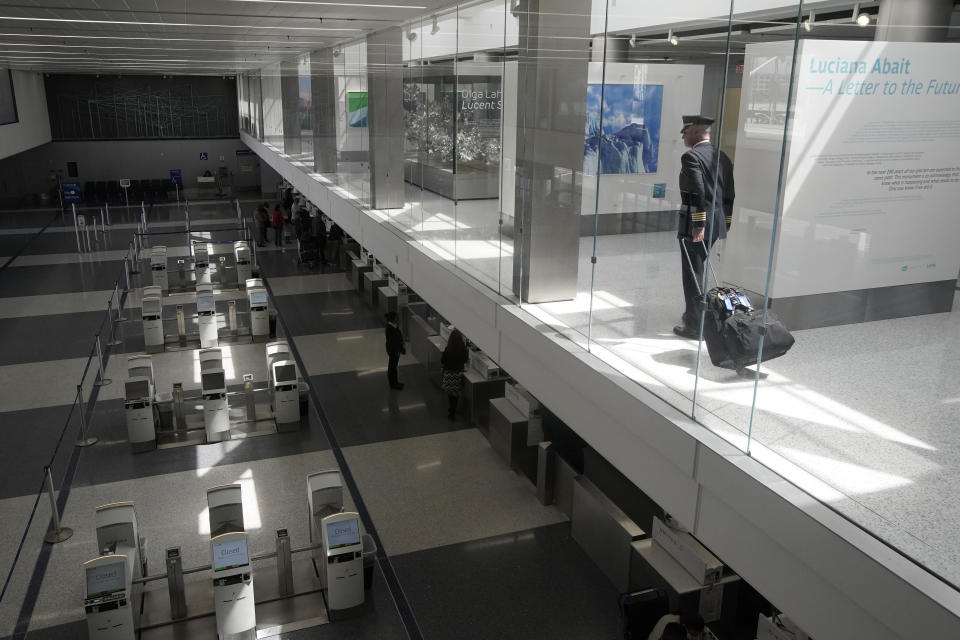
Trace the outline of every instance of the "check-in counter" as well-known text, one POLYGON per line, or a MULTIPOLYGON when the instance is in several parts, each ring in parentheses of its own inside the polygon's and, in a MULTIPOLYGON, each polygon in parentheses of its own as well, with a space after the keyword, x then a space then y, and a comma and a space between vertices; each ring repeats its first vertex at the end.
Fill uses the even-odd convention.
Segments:
POLYGON ((364 281, 362 289, 363 295, 368 305, 374 309, 378 309, 378 299, 380 289, 386 286, 388 281, 386 277, 377 273, 376 269, 372 269, 363 273, 362 280, 364 281))
POLYGON ((464 404, 469 412, 469 418, 472 424, 486 433, 489 427, 490 400, 503 397, 505 383, 508 377, 504 376, 492 378, 483 377, 477 370, 468 367, 464 374, 463 394, 465 399, 464 404))
POLYGON ((489 427, 486 435, 492 447, 511 468, 522 471, 535 486, 537 480, 537 469, 538 447, 541 437, 534 438, 534 442, 530 442, 529 418, 505 398, 494 398, 489 401, 489 427))
POLYGON ((398 313, 401 331, 409 340, 410 332, 410 320, 413 315, 417 315, 422 319, 426 318, 428 309, 428 305, 417 297, 414 301, 414 294, 412 294, 406 305, 401 305, 398 313))
POLYGON ((439 389, 440 380, 441 362, 442 354, 446 346, 447 341, 440 335, 427 336, 424 354, 424 359, 420 360, 426 369, 428 376, 439 389))
POLYGON ((357 258, 350 261, 349 277, 355 288, 359 292, 363 293, 364 279, 364 275, 372 270, 372 268, 367 261, 359 258, 357 258))
POLYGON ((339 256, 335 256, 339 260, 339 264, 341 268, 347 271, 349 276, 350 267, 352 261, 358 259, 361 251, 359 244, 355 241, 351 239, 344 238, 340 246, 339 256))
POLYGON ((717 582, 707 585, 701 584, 658 544, 651 537, 632 542, 629 587, 631 591, 652 587, 664 589, 669 597, 671 611, 690 611, 699 613, 709 627, 723 637, 728 637, 735 623, 740 577, 732 573, 725 575, 717 582))
POLYGON ((408 329, 404 334, 409 342, 412 355, 420 362, 426 365, 436 348, 430 341, 430 338, 437 335, 437 331, 420 315, 413 314, 408 316, 408 329))

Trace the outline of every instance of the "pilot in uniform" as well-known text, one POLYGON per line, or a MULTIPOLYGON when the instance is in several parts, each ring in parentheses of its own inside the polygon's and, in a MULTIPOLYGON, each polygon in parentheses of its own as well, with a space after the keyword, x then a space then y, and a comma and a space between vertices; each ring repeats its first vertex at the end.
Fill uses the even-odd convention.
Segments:
POLYGON ((682 140, 689 149, 682 155, 679 182, 682 205, 679 215, 677 236, 681 247, 682 281, 685 305, 681 324, 674 327, 674 334, 688 338, 698 338, 699 316, 696 300, 702 296, 704 266, 708 250, 720 239, 725 238, 731 224, 734 195, 733 165, 728 156, 714 147, 710 140, 710 126, 715 120, 701 115, 683 116, 682 140), (709 241, 705 242, 707 234, 705 229, 709 230, 709 241))

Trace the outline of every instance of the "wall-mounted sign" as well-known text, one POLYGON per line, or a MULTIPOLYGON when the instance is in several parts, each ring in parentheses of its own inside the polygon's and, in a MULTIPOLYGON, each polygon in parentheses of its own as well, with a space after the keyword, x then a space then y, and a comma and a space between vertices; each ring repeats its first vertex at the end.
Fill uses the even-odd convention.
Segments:
POLYGON ((208 153, 206 152, 200 152, 200 160, 208 160, 208 153))
POLYGON ((63 202, 66 203, 80 203, 82 194, 78 183, 63 183, 61 187, 62 188, 63 202))

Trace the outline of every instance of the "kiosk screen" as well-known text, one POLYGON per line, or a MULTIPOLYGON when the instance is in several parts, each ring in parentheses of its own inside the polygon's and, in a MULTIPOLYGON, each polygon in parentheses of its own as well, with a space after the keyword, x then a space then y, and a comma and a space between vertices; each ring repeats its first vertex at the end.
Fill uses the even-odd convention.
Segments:
POLYGON ((142 315, 160 315, 161 311, 161 300, 154 298, 144 298, 142 304, 142 315))
POLYGON ((223 541, 213 541, 213 567, 215 572, 231 569, 248 565, 249 563, 247 548, 247 541, 245 537, 241 537, 223 541))
POLYGON ((114 553, 118 547, 125 546, 132 549, 136 545, 134 528, 131 522, 122 522, 113 524, 97 527, 97 540, 102 549, 113 547, 114 553))
POLYGON ((197 309, 199 313, 215 311, 215 301, 212 295, 197 296, 197 309))
POLYGON ((125 388, 126 400, 139 400, 150 397, 149 381, 145 379, 143 380, 126 381, 125 388))
POLYGON ((216 371, 214 372, 210 372, 202 373, 202 388, 204 391, 211 390, 225 389, 225 376, 223 371, 216 371))
POLYGON ((242 503, 227 503, 210 509, 211 537, 215 537, 225 533, 244 532, 244 525, 242 503))
POLYGON ((296 374, 295 365, 289 365, 277 366, 275 369, 276 383, 296 381, 296 374))
POLYGON ((253 291, 250 295, 250 305, 267 305, 267 295, 266 291, 253 291))
POLYGON ((94 598, 125 590, 125 562, 121 560, 113 563, 86 568, 87 598, 94 598))
POLYGON ((353 519, 331 522, 327 523, 327 543, 329 549, 335 549, 360 544, 360 535, 358 519, 354 518, 353 519))

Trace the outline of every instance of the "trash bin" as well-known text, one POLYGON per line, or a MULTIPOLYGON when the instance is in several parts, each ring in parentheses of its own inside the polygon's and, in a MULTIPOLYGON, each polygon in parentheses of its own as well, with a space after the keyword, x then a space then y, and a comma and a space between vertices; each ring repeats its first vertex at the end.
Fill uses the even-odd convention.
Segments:
POLYGON ((369 534, 362 534, 362 554, 364 578, 364 589, 368 590, 372 587, 374 565, 377 548, 375 541, 369 534))

